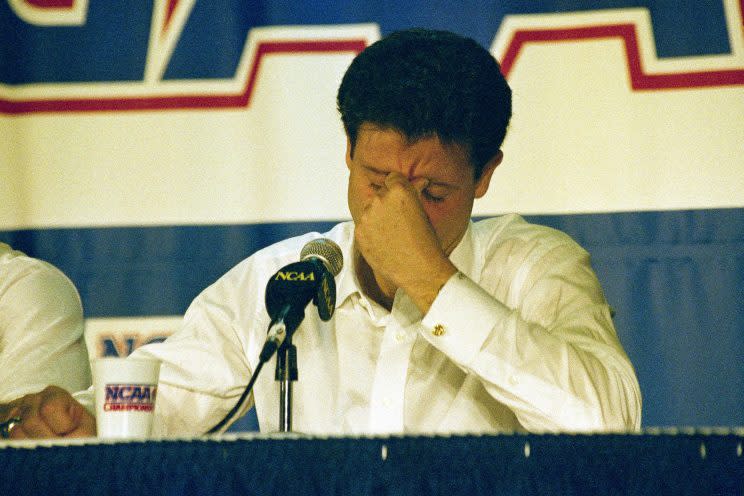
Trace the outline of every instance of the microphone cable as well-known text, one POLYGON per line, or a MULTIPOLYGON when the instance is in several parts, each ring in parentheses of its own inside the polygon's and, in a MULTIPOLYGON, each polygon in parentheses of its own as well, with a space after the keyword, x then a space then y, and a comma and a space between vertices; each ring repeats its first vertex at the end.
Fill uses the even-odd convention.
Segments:
POLYGON ((255 383, 264 364, 269 360, 282 344, 286 335, 284 319, 289 309, 288 305, 280 313, 276 322, 270 323, 267 333, 269 337, 265 343, 259 357, 259 362, 241 396, 237 402, 221 421, 206 432, 206 434, 213 434, 219 431, 239 412, 252 390, 255 383))
POLYGON ((265 362, 260 361, 252 375, 249 382, 238 401, 222 420, 205 433, 208 434, 213 434, 219 432, 233 417, 241 408, 252 389, 254 384, 258 377, 259 373, 265 362))

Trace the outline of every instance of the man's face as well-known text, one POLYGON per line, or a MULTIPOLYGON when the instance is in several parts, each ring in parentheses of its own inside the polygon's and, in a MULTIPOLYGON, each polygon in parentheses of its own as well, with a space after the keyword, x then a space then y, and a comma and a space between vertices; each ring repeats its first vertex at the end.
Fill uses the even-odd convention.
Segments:
POLYGON ((346 162, 350 172, 348 194, 349 207, 353 220, 357 222, 371 200, 382 185, 387 174, 396 171, 412 181, 421 178, 429 179, 429 185, 419 195, 420 201, 444 252, 449 255, 463 236, 467 228, 475 198, 479 198, 486 193, 492 172, 500 159, 485 167, 480 179, 475 181, 473 168, 469 161, 467 152, 462 146, 442 144, 437 137, 424 138, 410 144, 404 136, 395 130, 382 128, 369 124, 363 124, 359 129, 352 159, 350 144, 347 140, 346 162))

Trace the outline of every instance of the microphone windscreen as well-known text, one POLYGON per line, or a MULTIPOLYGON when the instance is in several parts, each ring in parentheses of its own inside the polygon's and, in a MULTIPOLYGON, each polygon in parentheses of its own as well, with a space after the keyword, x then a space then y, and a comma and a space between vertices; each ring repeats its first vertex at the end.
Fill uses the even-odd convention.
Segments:
POLYGON ((325 264, 328 270, 332 273, 334 277, 339 274, 343 266, 343 256, 340 248, 336 243, 329 239, 325 238, 318 238, 307 243, 300 252, 300 260, 304 260, 311 257, 320 258, 325 264))

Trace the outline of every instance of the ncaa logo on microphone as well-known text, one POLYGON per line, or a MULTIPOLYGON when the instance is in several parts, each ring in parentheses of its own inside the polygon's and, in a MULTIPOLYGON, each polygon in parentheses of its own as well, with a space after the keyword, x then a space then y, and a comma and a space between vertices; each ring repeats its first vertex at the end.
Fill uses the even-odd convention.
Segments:
POLYGON ((149 384, 106 384, 105 389, 105 398, 103 408, 104 411, 141 411, 148 412, 153 411, 154 407, 157 390, 157 386, 149 384))

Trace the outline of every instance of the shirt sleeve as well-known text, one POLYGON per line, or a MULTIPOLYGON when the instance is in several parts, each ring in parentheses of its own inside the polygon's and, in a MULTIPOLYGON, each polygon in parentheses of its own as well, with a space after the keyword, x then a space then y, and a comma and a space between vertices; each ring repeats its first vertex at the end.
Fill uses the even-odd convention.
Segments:
POLYGON ((21 264, 20 269, 10 274, 6 289, 0 298, 0 396, 0 402, 8 401, 26 394, 40 391, 48 385, 57 385, 71 392, 87 388, 91 384, 89 360, 83 334, 84 327, 82 306, 77 290, 69 279, 55 267, 39 261, 32 260, 21 264))
POLYGON ((446 283, 422 321, 422 335, 434 346, 447 355, 464 370, 479 377, 489 394, 512 410, 523 427, 529 431, 622 431, 640 429, 640 390, 631 364, 617 339, 612 320, 600 286, 590 266, 588 254, 577 245, 568 243, 550 250, 536 261, 524 262, 517 272, 523 275, 521 282, 508 299, 517 303, 511 308, 495 297, 480 284, 459 272, 446 283))
MULTIPOLYGON (((256 288, 237 277, 239 271, 251 272, 242 264, 202 292, 192 303, 185 314, 180 329, 163 342, 145 345, 132 352, 131 358, 150 357, 161 361, 153 431, 153 436, 191 436, 204 434, 222 419, 236 404, 251 376, 252 368, 246 356, 257 356, 257 352, 250 352, 255 346, 250 340, 253 333, 238 331, 236 321, 257 324, 264 321, 255 314, 258 310, 253 301, 259 299, 250 293, 256 288)), ((252 399, 232 421, 236 420, 252 406, 252 399)))

